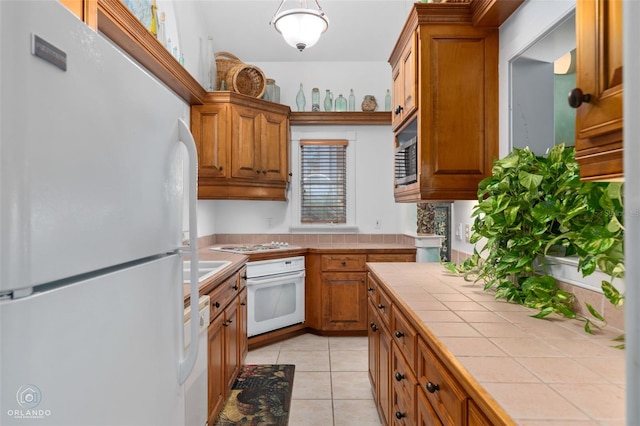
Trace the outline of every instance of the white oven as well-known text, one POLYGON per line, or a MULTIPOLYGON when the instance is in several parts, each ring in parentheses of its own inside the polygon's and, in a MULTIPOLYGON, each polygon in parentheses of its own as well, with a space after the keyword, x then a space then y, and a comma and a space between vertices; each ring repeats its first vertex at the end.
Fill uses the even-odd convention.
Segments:
POLYGON ((305 316, 305 269, 304 256, 293 257, 251 262, 247 262, 247 282, 248 336, 250 337, 292 325, 304 322, 305 316))

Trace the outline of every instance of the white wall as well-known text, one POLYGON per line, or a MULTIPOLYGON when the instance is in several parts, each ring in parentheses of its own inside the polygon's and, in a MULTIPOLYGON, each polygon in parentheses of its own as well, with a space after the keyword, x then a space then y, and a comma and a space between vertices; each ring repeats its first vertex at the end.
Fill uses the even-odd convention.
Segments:
MULTIPOLYGON (((331 126, 292 126, 291 132, 332 133, 349 131, 357 133, 356 150, 356 222, 360 233, 401 233, 405 231, 406 217, 406 206, 396 204, 393 197, 393 135, 389 125, 331 126), (381 219, 381 228, 375 228, 375 219, 381 219)), ((267 62, 251 64, 260 68, 268 78, 273 78, 281 89, 281 103, 290 106, 293 112, 297 111, 295 98, 302 82, 306 99, 306 111, 311 111, 311 88, 318 87, 321 93, 321 104, 324 99, 326 89, 331 89, 335 98, 340 94, 348 98, 350 89, 354 89, 357 111, 361 110, 360 105, 365 94, 372 94, 378 99, 378 111, 384 111, 384 97, 391 84, 391 69, 387 62, 336 62, 326 63, 306 62, 284 63, 267 62)), ((290 202, 217 200, 207 203, 207 216, 199 219, 199 235, 205 235, 202 229, 209 229, 216 233, 287 233, 291 224, 290 202)), ((200 202, 199 209, 205 209, 204 203, 200 202)), ((291 185, 297 185, 295 177, 291 185)), ((415 231, 415 220, 411 228, 415 231)))

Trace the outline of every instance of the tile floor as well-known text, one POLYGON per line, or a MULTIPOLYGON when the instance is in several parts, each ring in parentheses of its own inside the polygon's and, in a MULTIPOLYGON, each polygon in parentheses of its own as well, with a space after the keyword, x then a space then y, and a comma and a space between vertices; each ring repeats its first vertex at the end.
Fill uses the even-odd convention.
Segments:
POLYGON ((326 337, 306 334, 248 352, 245 364, 296 364, 289 425, 294 426, 381 426, 380 420, 373 400, 368 374, 368 356, 367 337, 326 337))

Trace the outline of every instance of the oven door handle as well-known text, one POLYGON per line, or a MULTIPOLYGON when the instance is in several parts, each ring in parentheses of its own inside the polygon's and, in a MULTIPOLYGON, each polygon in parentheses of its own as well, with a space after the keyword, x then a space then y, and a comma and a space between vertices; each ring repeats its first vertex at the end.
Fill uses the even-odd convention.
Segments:
POLYGON ((276 277, 262 278, 247 278, 247 286, 257 285, 261 285, 275 283, 279 283, 283 281, 283 279, 297 279, 305 277, 305 271, 300 271, 293 274, 283 274, 276 277))

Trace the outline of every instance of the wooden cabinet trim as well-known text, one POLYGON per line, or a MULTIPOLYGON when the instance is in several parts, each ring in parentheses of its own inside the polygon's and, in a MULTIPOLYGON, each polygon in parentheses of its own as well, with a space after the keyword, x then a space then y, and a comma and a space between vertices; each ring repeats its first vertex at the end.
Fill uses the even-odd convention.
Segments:
POLYGON ((377 111, 375 112, 291 112, 290 117, 290 124, 293 125, 391 125, 391 112, 387 111, 377 111))
POLYGON ((127 8, 121 0, 97 0, 97 26, 99 31, 103 33, 116 44, 140 63, 190 105, 203 103, 207 92, 173 56, 142 24, 127 8))

